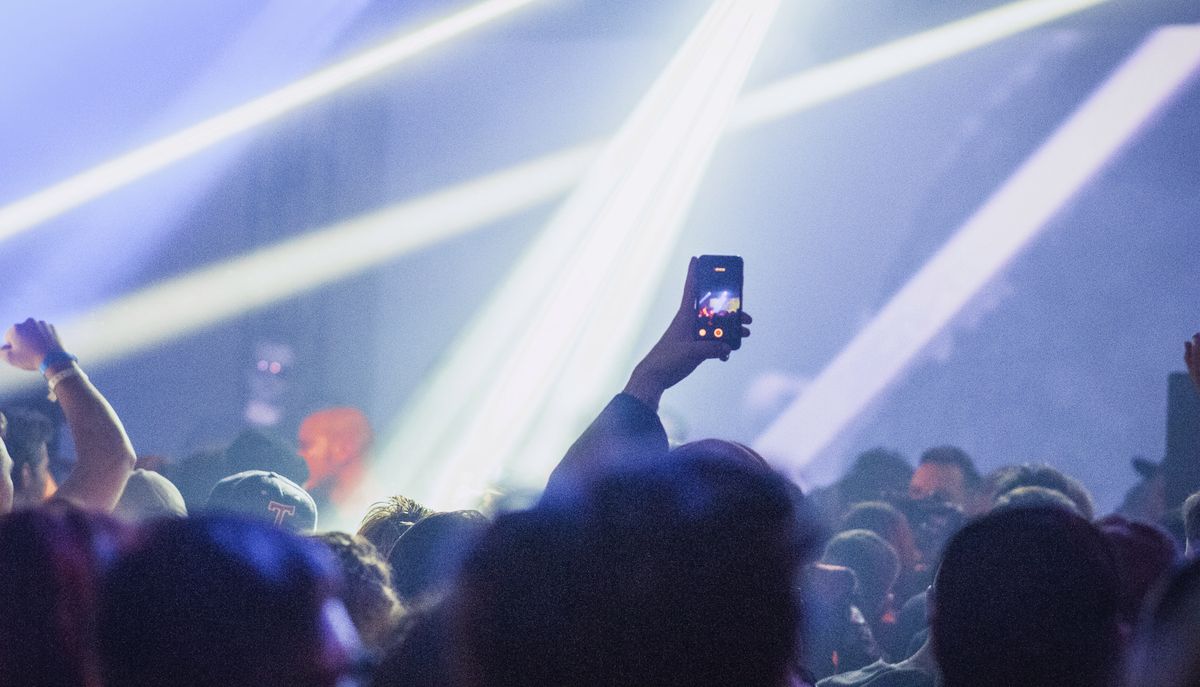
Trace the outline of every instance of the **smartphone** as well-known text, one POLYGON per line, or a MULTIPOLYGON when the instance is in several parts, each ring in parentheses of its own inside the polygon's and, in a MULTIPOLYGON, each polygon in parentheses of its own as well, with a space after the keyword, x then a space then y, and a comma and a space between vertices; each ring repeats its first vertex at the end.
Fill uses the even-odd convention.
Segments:
POLYGON ((696 269, 694 299, 696 316, 693 331, 695 340, 715 340, 727 343, 732 349, 737 350, 741 344, 741 313, 743 305, 743 259, 738 256, 724 256, 704 255, 699 257, 696 269))

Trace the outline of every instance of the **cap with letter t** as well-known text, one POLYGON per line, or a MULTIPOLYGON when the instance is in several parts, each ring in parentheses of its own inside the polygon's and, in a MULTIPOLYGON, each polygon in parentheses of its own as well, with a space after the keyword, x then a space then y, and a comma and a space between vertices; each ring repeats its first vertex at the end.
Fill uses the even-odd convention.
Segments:
POLYGON ((314 500, 302 487, 277 473, 258 470, 249 470, 224 478, 215 485, 209 497, 206 510, 235 513, 270 522, 279 527, 297 532, 308 532, 314 530, 317 524, 317 510, 314 500))

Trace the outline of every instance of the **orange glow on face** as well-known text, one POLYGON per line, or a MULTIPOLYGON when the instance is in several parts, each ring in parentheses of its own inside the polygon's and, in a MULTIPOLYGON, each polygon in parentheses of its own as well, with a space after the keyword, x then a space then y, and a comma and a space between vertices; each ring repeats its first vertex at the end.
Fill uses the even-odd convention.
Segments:
POLYGON ((299 443, 299 453, 309 465, 310 477, 305 487, 311 489, 331 481, 337 483, 347 476, 358 473, 364 458, 371 445, 373 435, 366 416, 360 410, 350 407, 340 407, 321 410, 309 415, 301 424, 298 435, 299 443))

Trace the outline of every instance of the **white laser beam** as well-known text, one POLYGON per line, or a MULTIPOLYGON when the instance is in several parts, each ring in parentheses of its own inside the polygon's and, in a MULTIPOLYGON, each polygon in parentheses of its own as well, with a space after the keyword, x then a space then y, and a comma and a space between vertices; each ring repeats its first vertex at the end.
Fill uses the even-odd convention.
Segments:
POLYGON ((329 66, 295 82, 80 173, 32 195, 0 208, 0 242, 5 240, 94 199, 131 183, 210 147, 366 79, 419 54, 540 0, 487 0, 355 56, 329 66))
MULTIPOLYGON (((562 196, 576 185, 604 148, 604 141, 593 141, 293 238, 244 256, 155 284, 61 324, 79 354, 94 364, 130 355, 166 341, 386 263, 436 241, 470 232, 562 196)), ((988 44, 1033 27, 1032 16, 1046 23, 1097 3, 1077 0, 1022 0, 1011 5, 1015 12, 988 11, 803 72, 743 96, 729 119, 730 130, 736 131, 784 118, 906 73, 895 68, 898 63, 914 70, 988 44), (841 83, 838 89, 822 84, 841 83)), ((29 384, 27 377, 0 375, 0 394, 29 384)))
MULTIPOLYGON (((650 268, 672 247, 687 208, 778 7, 779 0, 718 0, 577 188, 418 391, 388 442, 370 484, 384 490, 361 498, 366 503, 402 483, 404 490, 442 508, 473 506, 498 473, 518 460, 545 461, 529 455, 533 436, 546 443, 546 411, 575 417, 607 393, 608 373, 614 364, 642 317, 631 310, 658 281, 654 270, 624 283, 632 266, 650 268), (600 332, 605 346, 586 341, 591 333, 600 332), (582 355, 588 358, 582 369, 573 363, 582 355)), ((562 428, 560 454, 576 427, 573 422, 562 428)))
POLYGON ((1200 69, 1200 26, 1163 28, 1146 41, 985 203, 848 344, 754 443, 755 448, 779 467, 794 472, 809 484, 832 482, 842 467, 831 462, 816 463, 817 456, 867 407, 889 387, 977 293, 1011 262, 1086 185, 1094 179, 1200 69))

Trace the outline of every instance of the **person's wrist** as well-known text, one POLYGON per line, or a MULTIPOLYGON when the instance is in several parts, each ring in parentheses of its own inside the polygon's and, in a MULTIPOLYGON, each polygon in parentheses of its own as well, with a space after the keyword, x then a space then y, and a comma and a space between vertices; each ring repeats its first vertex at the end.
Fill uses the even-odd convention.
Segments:
POLYGON ((42 376, 53 375, 69 367, 78 361, 77 357, 60 349, 47 352, 43 357, 39 366, 39 370, 42 376))
POLYGON ((666 387, 653 371, 639 366, 633 372, 623 392, 641 401, 656 411, 666 387))

